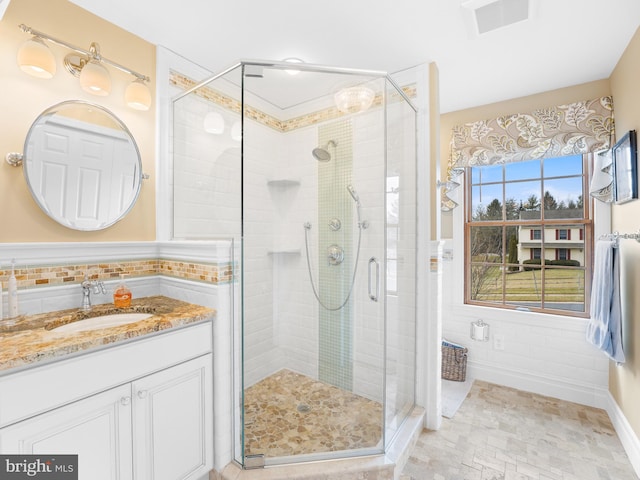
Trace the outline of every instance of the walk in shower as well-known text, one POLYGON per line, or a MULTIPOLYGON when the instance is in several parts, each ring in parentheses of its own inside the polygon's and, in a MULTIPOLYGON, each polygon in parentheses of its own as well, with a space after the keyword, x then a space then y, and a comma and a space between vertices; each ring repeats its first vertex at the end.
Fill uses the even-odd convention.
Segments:
POLYGON ((177 74, 173 75, 186 91, 173 102, 173 238, 193 240, 226 238, 232 246, 230 286, 233 293, 231 356, 217 355, 216 362, 228 362, 232 373, 233 459, 247 467, 383 453, 415 404, 416 364, 416 111, 412 103, 416 85, 396 84, 386 73, 299 64, 245 61, 201 83, 177 74))

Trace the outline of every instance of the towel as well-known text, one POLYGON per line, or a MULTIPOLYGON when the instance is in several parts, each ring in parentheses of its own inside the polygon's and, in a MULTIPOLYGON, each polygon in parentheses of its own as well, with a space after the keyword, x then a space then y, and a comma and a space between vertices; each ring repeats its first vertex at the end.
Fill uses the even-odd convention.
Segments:
POLYGON ((622 345, 622 317, 620 295, 620 282, 619 251, 616 240, 601 240, 596 243, 591 299, 591 317, 587 326, 586 335, 587 340, 605 353, 610 358, 620 364, 625 362, 625 358, 622 345))

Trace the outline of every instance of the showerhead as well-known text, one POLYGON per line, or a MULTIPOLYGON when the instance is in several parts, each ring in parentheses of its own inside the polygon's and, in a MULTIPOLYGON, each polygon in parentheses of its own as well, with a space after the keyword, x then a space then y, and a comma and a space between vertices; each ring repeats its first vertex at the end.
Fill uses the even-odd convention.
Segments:
POLYGON ((355 202, 359 205, 359 197, 353 186, 353 185, 350 184, 346 186, 349 193, 355 202))
POLYGON ((331 158, 331 154, 329 153, 328 149, 321 147, 317 147, 312 150, 312 154, 315 159, 322 162, 328 162, 331 158))
POLYGON ((322 162, 328 162, 332 157, 329 151, 329 146, 336 146, 336 142, 329 140, 326 145, 316 147, 312 150, 312 154, 315 159, 322 162))

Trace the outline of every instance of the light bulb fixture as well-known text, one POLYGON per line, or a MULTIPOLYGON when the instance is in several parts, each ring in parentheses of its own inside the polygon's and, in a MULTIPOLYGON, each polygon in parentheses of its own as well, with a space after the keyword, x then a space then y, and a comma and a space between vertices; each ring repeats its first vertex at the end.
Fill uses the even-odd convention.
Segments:
POLYGON ((48 79, 53 77, 56 72, 56 61, 55 57, 49 48, 40 37, 35 36, 22 44, 18 51, 17 58, 18 64, 23 72, 38 78, 44 78, 48 79))
MULTIPOLYGON (((304 61, 299 58, 293 57, 288 57, 290 58, 286 58, 282 61, 292 63, 304 63, 304 61)), ((300 70, 296 69, 285 69, 285 72, 289 74, 290 75, 294 76, 300 73, 300 70)))
POLYGON ((69 73, 79 78, 81 86, 85 91, 94 95, 105 96, 111 92, 111 80, 110 73, 104 65, 108 65, 134 77, 134 81, 128 86, 125 92, 125 103, 132 108, 140 110, 148 110, 151 104, 151 96, 146 82, 150 81, 149 77, 132 70, 104 57, 100 53, 100 46, 96 43, 91 43, 89 50, 83 49, 35 30, 21 23, 18 27, 25 33, 33 35, 31 40, 22 45, 18 53, 18 63, 24 72, 43 78, 50 78, 55 72, 55 58, 44 41, 50 42, 74 51, 65 56, 63 64, 69 73), (29 58, 41 58, 38 63, 29 58))
POLYGON ((221 114, 217 112, 208 112, 204 119, 204 130, 209 133, 216 134, 223 134, 225 126, 224 120, 221 114))
POLYGON ((145 111, 149 109, 152 102, 151 94, 147 86, 142 78, 136 78, 133 82, 128 85, 125 91, 125 103, 133 109, 145 111))
MULTIPOLYGON (((92 43, 90 47, 90 58, 88 62, 81 62, 82 67, 80 73, 79 78, 81 86, 86 92, 99 96, 107 96, 111 90, 111 79, 109 73, 106 69, 100 62, 101 57, 98 44, 92 43)), ((65 65, 69 62, 65 57, 65 65)))
POLYGON ((375 97, 375 93, 373 89, 363 85, 354 86, 343 88, 337 91, 334 96, 335 103, 338 110, 344 113, 357 113, 367 110, 372 104, 375 97))

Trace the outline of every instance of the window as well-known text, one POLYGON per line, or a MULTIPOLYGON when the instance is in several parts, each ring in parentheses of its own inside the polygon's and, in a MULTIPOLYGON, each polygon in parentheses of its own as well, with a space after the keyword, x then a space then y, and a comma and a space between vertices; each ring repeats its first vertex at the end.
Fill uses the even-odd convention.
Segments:
POLYGON ((505 308, 527 308, 528 310, 587 317, 588 303, 585 292, 589 291, 587 273, 590 269, 593 232, 588 199, 587 178, 589 155, 571 156, 468 168, 466 177, 465 262, 466 273, 465 292, 465 303, 505 308))

